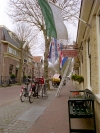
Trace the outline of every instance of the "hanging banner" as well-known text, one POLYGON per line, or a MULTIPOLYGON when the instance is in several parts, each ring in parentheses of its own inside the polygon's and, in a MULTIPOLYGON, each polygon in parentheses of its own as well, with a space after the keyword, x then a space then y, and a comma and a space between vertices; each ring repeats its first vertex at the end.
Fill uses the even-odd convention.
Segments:
POLYGON ((55 39, 53 39, 50 44, 50 49, 48 58, 49 62, 52 62, 50 63, 54 64, 58 57, 57 43, 57 40, 55 39))
POLYGON ((62 49, 63 58, 64 57, 74 57, 78 55, 78 51, 76 50, 68 50, 62 49))

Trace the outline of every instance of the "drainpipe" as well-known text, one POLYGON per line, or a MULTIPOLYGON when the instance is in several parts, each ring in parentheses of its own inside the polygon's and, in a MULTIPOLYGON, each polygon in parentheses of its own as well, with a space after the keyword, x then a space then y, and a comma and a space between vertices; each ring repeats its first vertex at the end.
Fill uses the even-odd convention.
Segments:
POLYGON ((4 53, 3 55, 3 59, 2 70, 2 78, 4 75, 4 53))

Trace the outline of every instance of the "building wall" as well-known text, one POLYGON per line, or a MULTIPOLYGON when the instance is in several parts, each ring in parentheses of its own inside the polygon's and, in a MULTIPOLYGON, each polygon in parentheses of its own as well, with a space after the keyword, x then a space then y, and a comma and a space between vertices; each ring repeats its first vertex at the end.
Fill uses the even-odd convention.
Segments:
POLYGON ((1 49, 0 60, 0 69, 1 67, 0 72, 0 76, 4 76, 3 73, 5 65, 4 62, 4 54, 7 50, 7 45, 2 43, 1 41, 0 45, 1 49))
MULTIPOLYGON (((92 84, 93 92, 98 94, 99 92, 99 87, 98 86, 100 78, 99 80, 98 77, 98 72, 100 71, 98 71, 100 68, 98 68, 98 57, 100 60, 100 56, 99 58, 98 53, 97 40, 97 36, 96 32, 97 34, 96 29, 97 25, 96 24, 96 16, 94 16, 92 20, 92 27, 93 27, 91 36, 92 40, 92 46, 91 50, 93 55, 94 53, 94 57, 92 57, 92 62, 93 66, 92 67, 93 71, 92 74, 93 72, 92 77, 93 75, 92 80, 92 84)), ((100 131, 100 103, 96 101, 95 102, 95 111, 96 121, 97 133, 99 133, 100 131)))
POLYGON ((86 49, 86 40, 85 42, 84 40, 83 45, 82 58, 83 58, 82 61, 82 73, 84 78, 85 76, 84 81, 84 88, 87 88, 87 69, 86 65, 87 67, 87 62, 86 49))
MULTIPOLYGON (((89 88, 87 89, 92 89, 92 90, 94 94, 98 94, 99 93, 99 89, 98 86, 100 78, 99 80, 98 77, 98 71, 100 68, 98 66, 98 58, 100 58, 100 57, 98 57, 97 39, 96 24, 96 16, 93 16, 91 21, 91 25, 92 27, 88 34, 88 36, 86 40, 84 41, 83 46, 83 67, 82 65, 83 73, 84 78, 85 76, 84 83, 84 89, 89 88), (88 73, 88 69, 89 65, 88 63, 89 55, 90 53, 91 63, 91 84, 87 83, 90 81, 88 79, 90 75, 90 73, 88 73), (89 53, 88 52, 88 43, 87 43, 89 38, 90 38, 89 53)), ((100 133, 100 103, 95 100, 95 115, 96 123, 97 133, 100 133)))
POLYGON ((99 89, 98 88, 98 56, 97 45, 97 41, 96 26, 96 16, 93 16, 91 24, 92 25, 91 34, 90 39, 91 37, 91 43, 90 47, 91 51, 91 71, 92 69, 91 75, 91 79, 92 91, 96 94, 97 94, 99 89))
POLYGON ((22 76, 29 76, 33 77, 35 75, 36 77, 40 77, 43 76, 42 63, 41 61, 41 63, 37 63, 39 66, 34 67, 33 60, 32 62, 33 58, 29 53, 29 49, 28 47, 24 47, 26 48, 22 51, 24 52, 21 51, 21 49, 17 48, 15 45, 8 42, 6 43, 1 41, 2 40, 6 41, 5 40, 5 34, 4 36, 2 28, 0 28, 0 79, 2 75, 2 79, 4 77, 10 77, 9 70, 9 66, 12 65, 13 65, 12 75, 13 74, 15 74, 16 75, 17 73, 17 81, 19 81, 19 78, 21 74, 21 66, 20 68, 21 59, 24 60, 23 62, 22 69, 22 76), (22 54, 20 53, 23 53, 23 56, 22 54), (26 62, 24 61, 26 60, 26 62))

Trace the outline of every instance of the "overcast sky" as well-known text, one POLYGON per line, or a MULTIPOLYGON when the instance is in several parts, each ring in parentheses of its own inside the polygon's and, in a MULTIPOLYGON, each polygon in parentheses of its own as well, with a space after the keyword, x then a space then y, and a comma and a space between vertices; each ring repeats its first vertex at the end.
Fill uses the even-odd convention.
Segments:
POLYGON ((0 0, 0 25, 4 25, 10 30, 14 29, 13 28, 13 25, 11 20, 7 14, 7 1, 9 0, 0 0))

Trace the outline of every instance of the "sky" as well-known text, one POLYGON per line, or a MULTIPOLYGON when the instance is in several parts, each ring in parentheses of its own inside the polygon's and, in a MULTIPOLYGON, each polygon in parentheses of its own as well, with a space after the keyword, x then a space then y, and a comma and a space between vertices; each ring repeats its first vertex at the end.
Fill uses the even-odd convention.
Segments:
MULTIPOLYGON (((2 25, 6 26, 9 30, 13 31, 14 27, 14 25, 11 19, 7 14, 7 2, 10 0, 0 0, 0 25, 2 25)), ((78 28, 72 25, 69 25, 67 29, 68 31, 68 35, 69 33, 73 41, 77 40, 76 39, 77 29, 78 28)), ((32 53, 36 53, 34 54, 37 55, 39 54, 39 56, 42 51, 38 49, 40 47, 36 47, 38 48, 33 50, 35 51, 32 53)))
POLYGON ((7 1, 9 0, 0 0, 0 25, 4 25, 5 26, 10 30, 14 29, 13 28, 13 24, 10 18, 7 14, 7 1))

